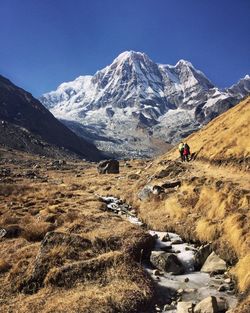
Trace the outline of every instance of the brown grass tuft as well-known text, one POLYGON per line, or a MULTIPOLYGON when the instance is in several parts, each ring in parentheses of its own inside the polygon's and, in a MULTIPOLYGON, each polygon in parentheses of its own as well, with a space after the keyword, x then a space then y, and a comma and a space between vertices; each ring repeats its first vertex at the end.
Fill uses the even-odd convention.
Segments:
POLYGON ((42 222, 39 222, 35 223, 27 224, 24 229, 24 231, 22 235, 25 239, 32 242, 41 241, 44 237, 47 232, 52 231, 55 227, 49 223, 42 222))
POLYGON ((8 271, 11 267, 11 265, 5 260, 1 258, 0 259, 0 273, 3 273, 8 271))

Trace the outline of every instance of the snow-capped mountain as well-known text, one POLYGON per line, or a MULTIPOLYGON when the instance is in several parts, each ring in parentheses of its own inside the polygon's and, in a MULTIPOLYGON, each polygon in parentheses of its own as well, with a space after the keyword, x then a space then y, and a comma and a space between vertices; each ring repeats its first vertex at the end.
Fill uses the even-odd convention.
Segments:
POLYGON ((176 65, 155 64, 145 53, 128 51, 119 55, 112 64, 99 71, 93 76, 80 76, 74 81, 61 84, 56 90, 43 95, 40 100, 56 117, 62 120, 69 127, 85 138, 94 141, 100 149, 124 156, 139 155, 151 155, 163 148, 166 141, 172 143, 189 134, 232 106, 245 96, 250 93, 250 79, 248 75, 237 84, 226 90, 220 90, 189 62, 181 59, 176 65))

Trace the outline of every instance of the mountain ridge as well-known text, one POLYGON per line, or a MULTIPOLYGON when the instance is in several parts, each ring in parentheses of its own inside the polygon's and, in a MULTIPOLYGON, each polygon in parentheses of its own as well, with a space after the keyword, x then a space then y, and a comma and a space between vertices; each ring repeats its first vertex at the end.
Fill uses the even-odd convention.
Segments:
POLYGON ((2 144, 8 145, 8 140, 6 141, 5 135, 10 136, 13 131, 17 137, 15 142, 14 137, 9 139, 9 145, 15 147, 15 148, 20 146, 20 142, 23 142, 23 148, 29 151, 39 151, 39 153, 44 150, 39 147, 32 146, 32 141, 36 141, 41 144, 37 146, 43 146, 44 142, 62 148, 67 149, 72 152, 81 156, 95 160, 99 159, 101 154, 94 145, 84 141, 83 139, 78 137, 64 125, 57 120, 42 104, 29 93, 13 84, 10 80, 0 75, 0 117, 4 131, 1 132, 1 137, 0 139, 2 144))
POLYGON ((151 156, 157 153, 157 148, 147 143, 151 138, 167 142, 174 143, 201 127, 212 119, 233 106, 250 93, 250 77, 247 75, 236 84, 226 89, 218 89, 201 71, 196 69, 189 61, 181 60, 174 65, 158 64, 152 61, 144 52, 126 51, 117 56, 111 64, 98 71, 92 76, 79 76, 76 80, 66 83, 62 83, 57 90, 43 95, 40 100, 59 119, 77 122, 84 126, 92 128, 92 134, 108 137, 118 138, 117 144, 110 144, 106 141, 94 141, 101 150, 113 153, 120 149, 121 156, 137 156, 144 155, 151 156), (122 148, 119 142, 127 140, 122 148), (137 131, 143 129, 144 135, 137 131))

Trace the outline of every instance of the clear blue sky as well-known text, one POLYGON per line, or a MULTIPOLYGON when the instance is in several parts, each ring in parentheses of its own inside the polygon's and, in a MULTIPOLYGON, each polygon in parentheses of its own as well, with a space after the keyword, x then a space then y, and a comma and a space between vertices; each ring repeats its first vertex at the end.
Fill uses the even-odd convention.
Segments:
POLYGON ((250 0, 67 0, 0 0, 0 74, 4 75, 20 86, 38 96, 47 91, 53 90, 62 82, 72 80, 81 75, 92 75, 98 70, 111 63, 118 54, 126 50, 144 51, 154 62, 174 64, 180 59, 186 59, 192 62, 194 66, 200 69, 216 84, 220 87, 229 86, 250 72, 250 0))

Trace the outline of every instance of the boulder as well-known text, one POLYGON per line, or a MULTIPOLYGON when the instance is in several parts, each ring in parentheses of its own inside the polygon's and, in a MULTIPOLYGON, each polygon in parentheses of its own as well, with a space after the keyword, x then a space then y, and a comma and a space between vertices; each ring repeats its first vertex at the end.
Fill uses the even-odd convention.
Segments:
POLYGON ((175 254, 163 252, 161 251, 152 251, 151 253, 150 260, 153 265, 158 269, 164 271, 174 273, 172 274, 176 275, 184 273, 185 270, 182 264, 175 254))
POLYGON ((229 309, 229 305, 227 301, 224 297, 216 297, 218 309, 219 312, 225 312, 229 309))
POLYGON ((211 254, 212 250, 211 244, 208 244, 201 246, 197 251, 194 256, 194 265, 196 270, 200 270, 203 265, 210 254, 211 254))
POLYGON ((157 195, 164 192, 164 188, 160 187, 162 186, 154 185, 152 189, 152 193, 156 195, 157 195))
POLYGON ((118 174, 119 172, 119 161, 115 160, 105 160, 98 163, 97 169, 99 174, 118 174))
POLYGON ((177 312, 175 313, 191 313, 195 312, 193 310, 194 306, 193 302, 189 301, 189 302, 180 301, 179 303, 178 301, 177 308, 177 312))
POLYGON ((170 237, 168 233, 165 234, 164 233, 161 237, 160 235, 160 239, 162 242, 166 242, 170 241, 170 237))
POLYGON ((142 201, 144 201, 148 199, 149 199, 150 195, 152 192, 152 186, 148 185, 147 185, 143 187, 144 188, 140 190, 138 194, 138 198, 142 201))
POLYGON ((210 296, 204 299, 196 305, 194 309, 194 313, 217 313, 219 312, 218 308, 217 301, 216 297, 212 296, 210 296))
POLYGON ((227 268, 226 263, 225 261, 221 259, 218 255, 215 254, 215 252, 212 252, 208 257, 205 262, 201 269, 202 272, 211 273, 211 272, 216 273, 221 273, 225 272, 227 268))

